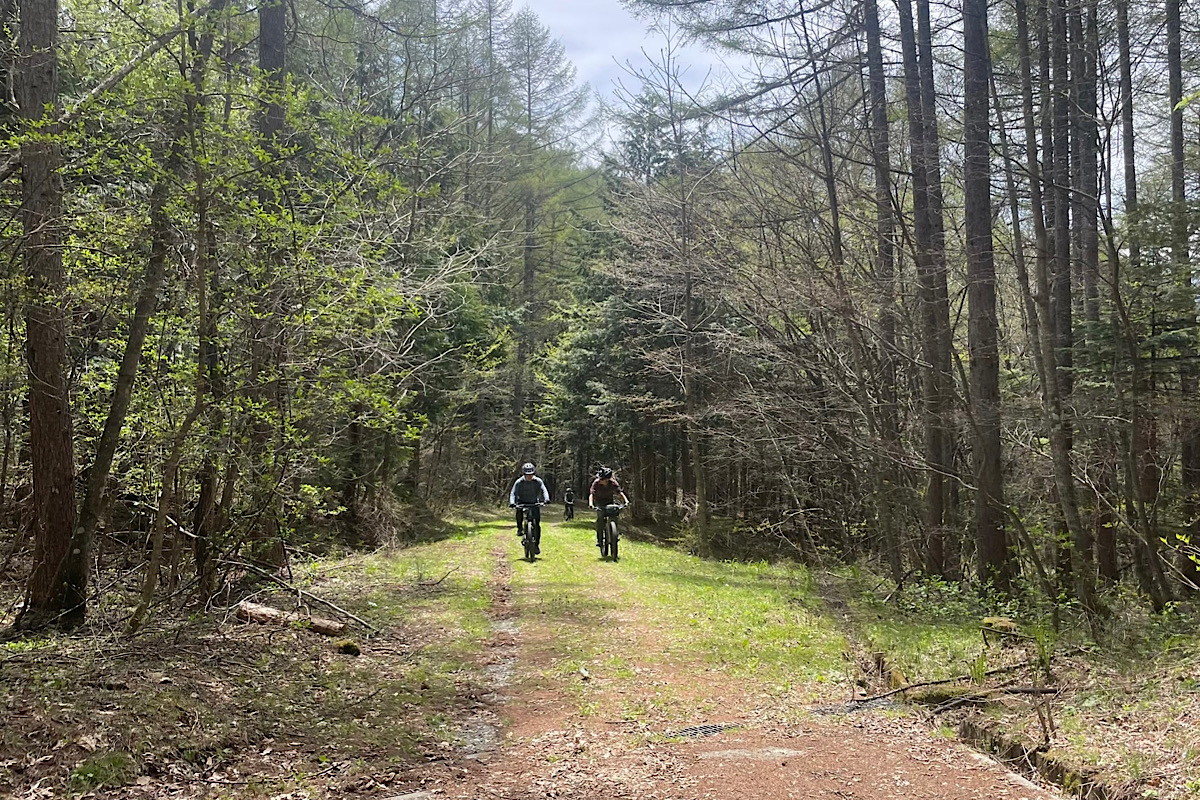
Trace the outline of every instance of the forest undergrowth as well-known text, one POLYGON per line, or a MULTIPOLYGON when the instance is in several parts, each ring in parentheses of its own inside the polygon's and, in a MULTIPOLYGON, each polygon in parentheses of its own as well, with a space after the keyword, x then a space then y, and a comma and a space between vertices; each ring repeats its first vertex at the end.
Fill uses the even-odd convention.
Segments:
MULTIPOLYGON (((1059 632, 1016 604, 1003 609, 1014 624, 984 640, 980 622, 998 609, 951 583, 913 580, 900 590, 865 567, 810 567, 786 560, 743 562, 700 559, 644 533, 626 541, 621 562, 599 571, 586 520, 548 532, 544 558, 532 565, 517 562, 512 585, 534 599, 524 611, 569 621, 562 637, 544 644, 556 655, 550 678, 571 690, 578 715, 609 715, 650 734, 686 723, 707 707, 698 697, 710 672, 754 686, 782 718, 799 719, 816 712, 852 714, 869 699, 909 684, 945 682, 903 693, 938 732, 948 735, 968 716, 1050 753, 1130 797, 1190 797, 1200 788, 1195 731, 1200 705, 1194 609, 1180 603, 1155 617, 1136 602, 1108 597, 1112 613, 1098 642, 1066 612, 1059 632), (605 697, 578 674, 634 683, 640 680, 627 656, 613 650, 587 620, 604 605, 641 609, 628 621, 645 645, 639 659, 690 677, 659 688, 652 699, 604 709, 605 697)), ((161 796, 318 797, 350 792, 375 793, 406 785, 424 765, 449 763, 465 720, 482 707, 487 689, 482 652, 493 632, 488 614, 496 535, 510 524, 481 514, 443 527, 433 539, 400 549, 327 557, 293 565, 292 592, 273 582, 245 583, 243 599, 295 610, 302 589, 361 619, 378 633, 351 621, 343 636, 323 637, 299 624, 283 627, 244 623, 229 609, 162 612, 136 636, 125 636, 116 604, 74 635, 32 636, 0 644, 0 794, 21 798, 60 796, 161 796)), ((340 617, 326 606, 311 605, 312 615, 340 617)))
POLYGON ((1079 609, 1062 608, 1056 630, 1050 611, 1040 605, 981 598, 955 584, 937 580, 915 581, 900 589, 865 569, 846 567, 827 575, 823 585, 834 598, 831 609, 844 620, 860 667, 857 694, 860 699, 888 693, 905 684, 920 687, 902 694, 947 735, 956 735, 965 719, 1020 743, 1029 751, 1049 754, 1057 762, 1078 772, 1066 780, 1066 788, 1078 790, 1080 778, 1102 784, 1113 797, 1192 797, 1200 795, 1200 740, 1195 729, 1200 716, 1200 686, 1195 677, 1200 666, 1196 605, 1176 602, 1157 615, 1118 585, 1105 594, 1106 617, 1096 637, 1079 609))
MULTIPOLYGON (((118 607, 94 616, 85 629, 70 636, 25 637, 0 644, 0 699, 6 722, 0 729, 0 795, 16 797, 77 796, 117 791, 133 797, 229 795, 287 797, 370 791, 386 787, 406 765, 443 754, 451 721, 478 702, 480 692, 467 666, 486 637, 488 554, 473 547, 471 522, 441 531, 441 540, 406 549, 315 560, 294 567, 293 584, 363 619, 379 632, 352 623, 341 637, 320 637, 301 623, 283 627, 248 624, 236 618, 234 608, 164 613, 135 637, 125 636, 118 607)), ((297 608, 301 596, 268 580, 237 597, 289 610, 297 608)), ((316 604, 314 617, 331 612, 316 604)))

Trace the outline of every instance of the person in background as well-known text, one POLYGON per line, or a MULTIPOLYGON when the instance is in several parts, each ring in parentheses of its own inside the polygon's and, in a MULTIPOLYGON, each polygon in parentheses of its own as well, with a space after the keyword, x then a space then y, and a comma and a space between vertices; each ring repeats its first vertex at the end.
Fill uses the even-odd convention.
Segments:
POLYGON ((568 487, 565 492, 564 497, 564 520, 572 520, 574 516, 574 495, 572 487, 568 487))

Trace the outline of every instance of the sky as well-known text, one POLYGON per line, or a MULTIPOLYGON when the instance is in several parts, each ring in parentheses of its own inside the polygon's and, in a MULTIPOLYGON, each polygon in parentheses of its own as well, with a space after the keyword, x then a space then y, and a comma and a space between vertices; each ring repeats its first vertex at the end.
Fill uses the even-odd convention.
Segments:
MULTIPOLYGON (((635 18, 616 0, 516 0, 514 7, 527 6, 536 13, 542 22, 564 45, 567 56, 578 69, 578 81, 587 83, 606 101, 615 102, 615 81, 622 80, 631 93, 636 94, 639 81, 629 75, 626 63, 638 68, 648 65, 645 53, 657 59, 666 41, 660 32, 647 30, 651 22, 635 18)), ((706 80, 720 82, 725 73, 722 57, 699 46, 688 46, 677 56, 685 68, 684 83, 693 91, 706 80)))

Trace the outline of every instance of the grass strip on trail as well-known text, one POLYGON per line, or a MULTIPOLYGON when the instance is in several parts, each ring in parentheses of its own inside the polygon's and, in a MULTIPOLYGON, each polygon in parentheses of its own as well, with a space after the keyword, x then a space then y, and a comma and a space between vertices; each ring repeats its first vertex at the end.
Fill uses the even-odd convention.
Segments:
MULTIPOLYGON (((610 677, 630 679, 637 664, 668 666, 680 677, 710 669, 777 693, 799 691, 810 698, 825 696, 846 677, 845 639, 825 614, 810 571, 801 565, 740 564, 705 561, 682 552, 623 538, 619 563, 601 560, 590 520, 561 523, 545 521, 541 557, 536 563, 518 565, 513 584, 526 590, 529 616, 546 619, 559 633, 563 661, 558 671, 565 675, 589 664, 610 677)), ((511 549, 517 554, 516 536, 511 549)))

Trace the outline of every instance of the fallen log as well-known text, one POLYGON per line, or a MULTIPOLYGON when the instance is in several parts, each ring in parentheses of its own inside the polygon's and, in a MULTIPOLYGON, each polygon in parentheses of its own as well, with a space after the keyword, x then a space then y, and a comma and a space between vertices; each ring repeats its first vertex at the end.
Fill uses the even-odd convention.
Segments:
POLYGON ((245 621, 263 624, 290 625, 296 623, 303 623, 305 627, 316 633, 327 636, 340 636, 346 628, 345 623, 318 617, 312 617, 293 612, 286 612, 273 607, 247 601, 242 601, 237 607, 236 616, 245 621))
POLYGON ((345 616, 361 625, 373 634, 380 634, 380 629, 359 617, 329 601, 315 595, 291 584, 279 577, 252 564, 239 561, 222 559, 220 563, 241 567, 254 572, 276 583, 292 592, 296 592, 299 597, 321 604, 345 616))

